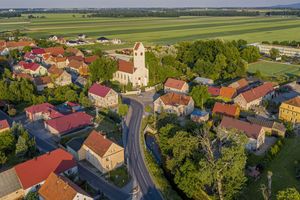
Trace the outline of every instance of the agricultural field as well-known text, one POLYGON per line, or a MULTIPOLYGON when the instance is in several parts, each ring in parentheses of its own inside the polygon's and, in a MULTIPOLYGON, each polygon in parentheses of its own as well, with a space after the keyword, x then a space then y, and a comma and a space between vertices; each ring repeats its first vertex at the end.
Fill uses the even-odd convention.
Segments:
POLYGON ((298 34, 300 31, 300 20, 296 17, 266 17, 262 16, 258 17, 188 17, 170 18, 166 17, 162 18, 147 17, 135 18, 88 18, 84 17, 80 14, 75 14, 69 13, 67 14, 34 14, 34 16, 45 16, 45 18, 39 18, 29 19, 25 14, 20 18, 0 19, 0 32, 8 31, 17 29, 31 37, 37 38, 46 37, 53 34, 61 35, 67 38, 73 38, 82 33, 87 34, 91 39, 103 36, 110 38, 118 38, 130 44, 135 41, 142 41, 148 44, 172 44, 179 41, 203 39, 214 38, 219 38, 231 40, 234 39, 244 39, 250 42, 257 42, 267 40, 271 41, 276 40, 299 40, 298 34))
POLYGON ((260 62, 253 63, 249 65, 248 70, 249 72, 254 73, 258 70, 263 74, 261 75, 276 77, 285 75, 286 76, 295 76, 293 75, 299 76, 300 74, 300 65, 296 65, 290 64, 280 63, 268 61, 258 61, 260 62))

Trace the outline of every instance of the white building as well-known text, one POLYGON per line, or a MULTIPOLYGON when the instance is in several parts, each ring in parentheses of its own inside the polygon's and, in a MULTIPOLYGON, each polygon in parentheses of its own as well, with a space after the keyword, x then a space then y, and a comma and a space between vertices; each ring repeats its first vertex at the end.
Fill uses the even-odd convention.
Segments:
POLYGON ((268 55, 270 54, 270 50, 274 48, 274 49, 278 49, 281 56, 286 55, 284 56, 293 57, 300 57, 300 48, 296 48, 285 46, 276 45, 264 44, 262 44, 256 43, 251 45, 258 47, 260 52, 268 55))
POLYGON ((132 83, 133 87, 138 87, 147 86, 149 81, 149 72, 147 68, 146 69, 145 58, 145 48, 141 42, 137 42, 134 47, 133 50, 133 64, 132 62, 119 59, 118 62, 118 70, 113 76, 113 80, 115 80, 121 83, 122 84, 127 85, 128 83, 132 83))

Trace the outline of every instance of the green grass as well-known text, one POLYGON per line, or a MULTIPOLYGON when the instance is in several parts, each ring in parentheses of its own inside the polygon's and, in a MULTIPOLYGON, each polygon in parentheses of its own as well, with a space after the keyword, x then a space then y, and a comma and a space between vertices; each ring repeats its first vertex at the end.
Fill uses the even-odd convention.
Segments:
POLYGON ((286 75, 284 76, 300 75, 300 65, 296 65, 281 63, 274 62, 268 61, 258 61, 260 62, 253 63, 249 65, 248 71, 252 73, 256 72, 258 69, 262 74, 263 75, 268 76, 272 76, 276 77, 277 76, 281 76, 286 75))
POLYGON ((105 36, 111 38, 119 38, 131 44, 135 41, 142 41, 148 44, 169 44, 187 40, 206 39, 210 38, 237 39, 244 39, 250 42, 257 42, 267 40, 298 40, 298 34, 300 30, 300 19, 296 17, 281 18, 283 17, 266 17, 262 16, 258 17, 199 17, 159 18, 155 17, 125 18, 82 18, 80 14, 75 14, 75 18, 71 12, 66 14, 37 14, 35 15, 45 16, 45 19, 28 19, 26 15, 20 18, 6 19, 0 19, 0 32, 18 29, 25 33, 29 36, 38 38, 43 37, 47 37, 52 34, 62 35, 68 38, 74 38, 80 33, 86 33, 90 38, 94 39, 100 36, 105 36))
POLYGON ((109 178, 108 178, 110 182, 111 182, 115 185, 121 188, 125 186, 130 180, 130 175, 128 173, 126 166, 121 166, 123 167, 120 167, 110 172, 109 173, 109 178))
POLYGON ((272 171, 273 174, 272 179, 272 200, 275 199, 276 193, 280 190, 282 190, 288 187, 295 187, 300 192, 300 181, 296 180, 295 175, 295 161, 300 159, 299 154, 300 156, 300 137, 293 138, 287 138, 284 145, 281 150, 281 151, 269 164, 267 168, 262 175, 262 178, 255 182, 251 181, 248 186, 245 190, 243 194, 242 199, 249 200, 258 200, 263 198, 261 194, 260 189, 261 184, 267 184, 267 171, 272 171))

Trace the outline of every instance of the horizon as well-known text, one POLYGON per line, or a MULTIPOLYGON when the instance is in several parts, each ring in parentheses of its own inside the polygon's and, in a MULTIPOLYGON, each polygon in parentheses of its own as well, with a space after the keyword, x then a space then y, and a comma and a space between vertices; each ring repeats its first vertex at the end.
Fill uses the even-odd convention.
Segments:
POLYGON ((196 0, 187 0, 183 2, 178 0, 167 0, 163 1, 159 0, 154 0, 150 2, 145 0, 131 0, 125 2, 121 0, 81 0, 63 0, 53 0, 50 2, 46 1, 34 0, 29 0, 20 2, 19 0, 2 0, 0 7, 0 9, 60 9, 89 9, 93 8, 97 9, 106 8, 234 8, 238 7, 242 8, 269 7, 280 5, 286 5, 291 4, 300 3, 299 0, 288 0, 284 2, 281 0, 246 0, 242 1, 236 0, 227 0, 223 1, 217 0, 203 0, 200 2, 196 0))

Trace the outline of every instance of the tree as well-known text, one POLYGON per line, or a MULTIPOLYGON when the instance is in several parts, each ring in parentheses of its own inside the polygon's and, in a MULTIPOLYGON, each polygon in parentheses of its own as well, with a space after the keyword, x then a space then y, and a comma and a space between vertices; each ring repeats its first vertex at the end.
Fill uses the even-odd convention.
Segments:
POLYGON ((242 50, 241 54, 242 58, 248 62, 249 63, 256 62, 261 56, 258 48, 254 46, 248 46, 242 50))
POLYGON ((280 191, 277 193, 276 198, 278 200, 300 200, 300 195, 298 191, 294 188, 287 188, 287 189, 280 191))
POLYGON ((90 99, 82 92, 81 91, 79 98, 79 102, 83 107, 88 108, 92 106, 92 103, 90 99))
POLYGON ((11 131, 5 131, 0 134, 0 150, 1 152, 5 152, 9 153, 14 150, 15 140, 15 138, 11 131))
POLYGON ((19 136, 18 139, 16 146, 15 154, 18 156, 20 156, 20 157, 25 155, 27 153, 28 147, 26 143, 26 139, 22 136, 19 136))
POLYGON ((196 106, 202 108, 204 108, 204 105, 208 99, 209 99, 210 95, 208 92, 208 90, 207 86, 199 85, 201 86, 197 86, 193 87, 192 92, 191 90, 190 94, 192 97, 194 101, 196 106))
POLYGON ((30 193, 29 191, 25 198, 25 200, 39 200, 39 196, 37 192, 30 191, 30 193))
POLYGON ((4 165, 6 163, 7 159, 6 155, 4 155, 6 154, 0 151, 0 166, 4 165))
POLYGON ((124 104, 120 103, 118 109, 118 114, 123 117, 128 113, 129 108, 127 104, 124 104))
POLYGON ((100 57, 89 66, 90 72, 90 78, 92 82, 101 81, 99 82, 107 81, 111 80, 113 77, 113 72, 114 74, 117 70, 117 62, 107 57, 100 57))
POLYGON ((278 49, 274 48, 272 48, 271 50, 270 48, 269 54, 270 52, 270 56, 274 61, 280 54, 280 53, 278 49))
POLYGON ((25 52, 29 52, 33 49, 29 46, 25 46, 23 49, 23 52, 27 53, 25 52))

